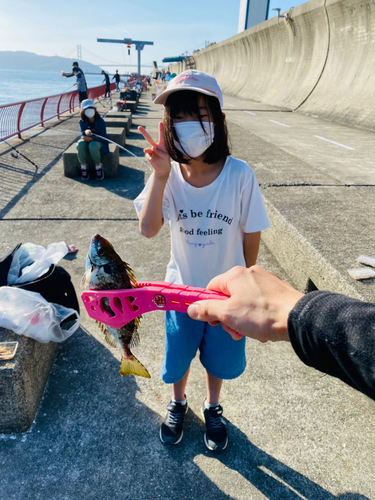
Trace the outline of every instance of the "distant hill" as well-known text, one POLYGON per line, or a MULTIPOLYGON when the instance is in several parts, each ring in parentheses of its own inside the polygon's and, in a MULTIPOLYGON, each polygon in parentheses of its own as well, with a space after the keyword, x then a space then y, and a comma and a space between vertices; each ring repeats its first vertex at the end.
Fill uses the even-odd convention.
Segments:
MULTIPOLYGON (((65 58, 57 56, 44 56, 29 52, 21 51, 0 51, 0 69, 24 70, 45 71, 60 71, 71 72, 73 62, 78 59, 73 58, 65 58)), ((102 69, 100 67, 84 61, 79 61, 80 66, 85 73, 100 73, 102 69)))

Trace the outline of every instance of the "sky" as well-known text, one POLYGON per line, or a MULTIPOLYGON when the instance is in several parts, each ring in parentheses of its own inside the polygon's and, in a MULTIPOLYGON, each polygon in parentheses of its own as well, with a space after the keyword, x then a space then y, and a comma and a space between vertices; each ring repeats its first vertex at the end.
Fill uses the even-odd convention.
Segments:
MULTIPOLYGON (((240 8, 240 0, 113 0, 109 1, 101 0, 66 0, 59 2, 48 0, 0 0, 0 50, 23 51, 33 52, 39 55, 68 57, 73 60, 77 59, 77 45, 81 46, 82 60, 103 66, 107 64, 137 65, 137 52, 132 48, 129 56, 125 44, 98 43, 97 38, 127 39, 153 41, 154 45, 145 47, 141 54, 141 59, 144 72, 150 73, 152 61, 157 61, 159 67, 163 66, 162 59, 166 57, 178 56, 187 52, 191 54, 195 50, 204 48, 207 44, 222 41, 237 34, 240 8)), ((269 19, 278 14, 270 9, 277 7, 283 12, 304 2, 289 0, 270 0, 269 19)))

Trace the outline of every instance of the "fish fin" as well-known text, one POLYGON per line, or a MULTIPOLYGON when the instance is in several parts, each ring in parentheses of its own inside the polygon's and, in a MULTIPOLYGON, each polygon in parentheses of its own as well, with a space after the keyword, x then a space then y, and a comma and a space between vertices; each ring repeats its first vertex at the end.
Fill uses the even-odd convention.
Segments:
POLYGON ((130 278, 131 284, 132 282, 133 287, 137 287, 138 285, 133 271, 130 267, 126 262, 122 261, 124 265, 129 278, 130 278))
POLYGON ((138 346, 140 342, 140 339, 139 334, 137 330, 135 330, 133 334, 132 338, 129 345, 130 348, 138 346))
POLYGON ((90 269, 87 269, 82 278, 80 285, 81 288, 86 289, 89 287, 90 280, 92 269, 92 267, 88 268, 90 269))
POLYGON ((147 378, 151 378, 148 371, 139 361, 134 355, 132 355, 127 357, 123 356, 120 367, 120 376, 129 375, 136 375, 141 376, 147 378))
POLYGON ((138 317, 134 319, 134 328, 131 340, 129 346, 130 348, 138 346, 140 342, 140 338, 138 330, 140 323, 140 317, 138 317))
POLYGON ((117 347, 121 347, 119 343, 115 337, 111 334, 105 325, 97 321, 96 322, 102 331, 103 335, 104 334, 106 342, 111 346, 115 348, 117 347))
POLYGON ((113 335, 106 329, 103 331, 105 338, 106 342, 111 346, 115 348, 118 347, 120 347, 119 344, 113 335))

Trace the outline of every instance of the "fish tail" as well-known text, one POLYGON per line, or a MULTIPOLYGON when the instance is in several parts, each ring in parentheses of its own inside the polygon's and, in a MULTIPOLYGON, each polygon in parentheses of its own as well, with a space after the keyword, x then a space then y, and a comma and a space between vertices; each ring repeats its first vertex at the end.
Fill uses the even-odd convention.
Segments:
POLYGON ((143 366, 135 356, 131 354, 130 356, 123 356, 120 367, 120 376, 129 375, 133 375, 142 376, 146 378, 151 378, 149 373, 147 369, 143 366))

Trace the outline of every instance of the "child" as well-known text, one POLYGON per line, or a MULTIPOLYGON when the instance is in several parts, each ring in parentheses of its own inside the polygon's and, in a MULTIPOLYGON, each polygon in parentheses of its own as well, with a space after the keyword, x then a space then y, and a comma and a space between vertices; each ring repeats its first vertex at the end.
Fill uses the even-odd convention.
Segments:
MULTIPOLYGON (((248 266, 255 265, 259 249, 261 231, 269 226, 269 221, 254 172, 246 163, 230 156, 221 89, 213 76, 196 70, 188 70, 171 80, 166 89, 154 102, 165 106, 163 122, 159 123, 159 143, 155 142, 143 127, 138 128, 150 145, 144 151, 153 171, 147 185, 134 202, 140 221, 140 232, 147 237, 155 236, 167 220, 170 224, 171 236, 171 258, 167 268, 166 281, 204 288, 213 277, 237 265, 248 266)), ((220 327, 194 321, 186 314, 171 311, 166 313, 165 357, 162 369, 162 381, 172 384, 172 399, 168 406, 168 413, 160 429, 160 438, 163 443, 179 444, 183 435, 182 424, 188 407, 185 392, 191 362, 199 348, 201 362, 206 371, 207 396, 201 410, 206 422, 205 445, 209 449, 217 452, 226 448, 228 440, 219 399, 223 379, 233 379, 242 374, 246 366, 244 338, 236 342, 220 327)))
POLYGON ((94 103, 91 99, 87 99, 82 102, 80 116, 81 139, 78 141, 77 146, 78 159, 81 164, 81 178, 85 181, 89 180, 89 170, 87 164, 89 153, 95 163, 96 179, 100 180, 104 179, 104 170, 101 161, 101 155, 109 153, 108 141, 92 135, 97 134, 103 137, 107 138, 106 126, 104 121, 96 110, 96 107, 94 103))

